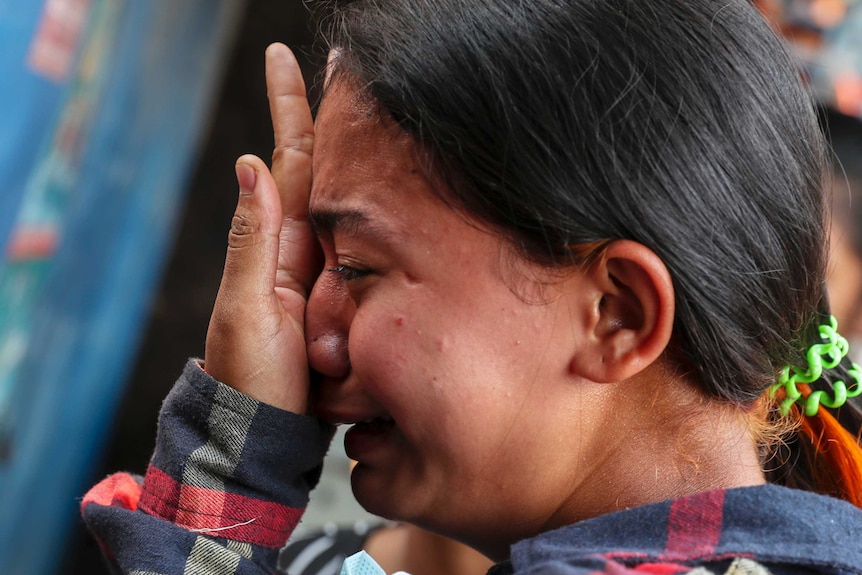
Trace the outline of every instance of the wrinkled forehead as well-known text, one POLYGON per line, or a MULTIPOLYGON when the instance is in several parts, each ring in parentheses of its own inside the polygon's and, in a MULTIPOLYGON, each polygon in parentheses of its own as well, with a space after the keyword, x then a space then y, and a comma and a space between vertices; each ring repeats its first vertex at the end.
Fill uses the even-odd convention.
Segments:
POLYGON ((413 150, 412 138, 400 128, 369 93, 346 75, 337 75, 327 86, 315 121, 315 166, 326 157, 326 153, 349 151, 349 145, 361 145, 364 150, 377 152, 390 148, 389 153, 407 153, 413 150))
POLYGON ((417 178, 421 172, 413 138, 401 129, 382 107, 365 91, 357 88, 357 84, 338 74, 327 87, 315 123, 315 139, 313 159, 313 186, 311 196, 312 207, 324 201, 360 201, 362 195, 369 196, 376 190, 394 190, 418 186, 425 178, 417 178))

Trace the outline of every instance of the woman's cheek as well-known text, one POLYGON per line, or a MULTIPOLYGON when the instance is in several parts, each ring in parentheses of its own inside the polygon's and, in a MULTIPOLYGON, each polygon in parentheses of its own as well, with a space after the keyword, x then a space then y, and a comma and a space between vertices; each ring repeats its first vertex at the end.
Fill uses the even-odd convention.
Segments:
POLYGON ((364 380, 370 378, 366 383, 371 384, 383 373, 392 371, 406 356, 405 349, 406 335, 404 315, 396 314, 367 305, 358 309, 350 328, 348 346, 353 370, 364 380))

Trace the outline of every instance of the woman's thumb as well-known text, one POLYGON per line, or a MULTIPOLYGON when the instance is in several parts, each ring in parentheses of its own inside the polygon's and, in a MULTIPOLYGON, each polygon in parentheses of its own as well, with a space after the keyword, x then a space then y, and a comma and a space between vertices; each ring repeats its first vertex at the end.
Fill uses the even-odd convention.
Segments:
POLYGON ((277 267, 282 215, 279 193, 269 170, 263 161, 251 154, 240 157, 236 164, 236 173, 239 186, 239 199, 232 221, 228 239, 228 248, 220 293, 230 301, 250 303, 260 298, 272 297, 277 267))

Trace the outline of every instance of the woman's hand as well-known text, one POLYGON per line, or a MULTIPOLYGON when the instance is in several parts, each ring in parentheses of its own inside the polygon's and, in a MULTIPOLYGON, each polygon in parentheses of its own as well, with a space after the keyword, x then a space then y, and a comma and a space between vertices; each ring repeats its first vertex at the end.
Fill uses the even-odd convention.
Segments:
POLYGON ((312 171, 313 122, 300 69, 292 52, 283 44, 273 44, 266 51, 267 88, 275 140, 272 173, 261 159, 251 155, 240 157, 236 166, 240 195, 230 230, 225 268, 207 334, 204 368, 212 377, 262 402, 297 413, 306 413, 308 406, 309 374, 304 333, 304 315, 307 297, 320 266, 319 249, 307 220, 312 171))

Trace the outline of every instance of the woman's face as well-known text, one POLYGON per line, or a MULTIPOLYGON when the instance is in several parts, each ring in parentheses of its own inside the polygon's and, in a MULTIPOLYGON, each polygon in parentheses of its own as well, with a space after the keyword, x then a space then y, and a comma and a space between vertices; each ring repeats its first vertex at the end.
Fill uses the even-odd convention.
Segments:
POLYGON ((570 353, 579 343, 570 297, 560 297, 554 282, 537 283, 543 272, 513 256, 507 243, 450 208, 434 194, 416 160, 412 139, 338 82, 328 90, 317 119, 311 213, 325 257, 325 266, 309 297, 306 328, 310 366, 320 374, 318 414, 328 422, 355 424, 344 439, 347 454, 358 462, 351 476, 355 496, 367 509, 382 516, 409 521, 488 549, 495 544, 477 539, 477 534, 491 534, 507 544, 553 522, 554 513, 588 472, 583 456, 559 430, 579 419, 585 444, 599 432, 558 383, 568 378, 570 353))

